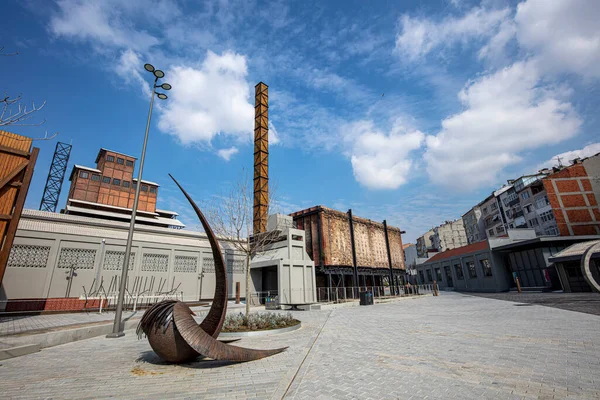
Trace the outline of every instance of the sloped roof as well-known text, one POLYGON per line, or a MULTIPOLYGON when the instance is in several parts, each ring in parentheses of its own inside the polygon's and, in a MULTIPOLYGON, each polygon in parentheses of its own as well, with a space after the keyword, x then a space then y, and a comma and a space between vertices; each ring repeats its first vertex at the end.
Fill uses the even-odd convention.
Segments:
MULTIPOLYGON (((588 241, 576 243, 564 249, 558 253, 548 259, 552 262, 577 261, 580 260, 583 255, 588 248, 593 245, 600 243, 600 240, 591 240, 593 241, 588 241)), ((594 251, 594 257, 598 256, 600 251, 594 251)))
POLYGON ((472 244, 445 251, 437 254, 427 260, 424 264, 428 264, 448 259, 467 254, 478 252, 484 250, 489 249, 488 240, 483 240, 472 244))

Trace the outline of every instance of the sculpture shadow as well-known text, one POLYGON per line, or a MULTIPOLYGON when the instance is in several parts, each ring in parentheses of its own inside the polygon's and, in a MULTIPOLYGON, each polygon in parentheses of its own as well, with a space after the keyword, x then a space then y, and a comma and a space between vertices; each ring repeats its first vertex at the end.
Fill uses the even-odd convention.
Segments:
POLYGON ((141 353, 139 357, 135 361, 138 363, 147 363, 155 365, 174 366, 196 369, 211 369, 225 367, 241 363, 240 362, 222 361, 214 360, 201 355, 197 358, 191 361, 183 363, 174 363, 162 360, 154 351, 149 350, 141 353))

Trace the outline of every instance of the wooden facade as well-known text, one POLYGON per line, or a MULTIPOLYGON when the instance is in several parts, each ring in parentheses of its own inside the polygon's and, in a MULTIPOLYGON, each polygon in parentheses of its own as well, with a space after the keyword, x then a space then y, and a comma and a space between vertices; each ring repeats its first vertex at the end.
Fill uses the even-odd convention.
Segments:
POLYGON ((0 131, 0 247, 0 285, 3 278, 10 252, 23 208, 33 173, 39 150, 38 148, 32 148, 32 139, 5 131, 0 131))

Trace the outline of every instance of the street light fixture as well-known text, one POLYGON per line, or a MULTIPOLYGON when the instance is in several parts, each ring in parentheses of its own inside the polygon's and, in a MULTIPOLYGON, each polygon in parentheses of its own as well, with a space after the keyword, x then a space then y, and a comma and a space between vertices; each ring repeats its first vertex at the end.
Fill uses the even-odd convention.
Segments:
POLYGON ((144 69, 149 72, 153 73, 155 77, 153 87, 145 134, 137 179, 138 183, 135 187, 135 193, 130 225, 126 244, 119 291, 113 328, 112 332, 105 337, 110 338, 116 338, 124 336, 124 327, 121 321, 126 287, 128 270, 134 230, 140 191, 142 184, 142 175, 144 164, 147 144, 155 94, 159 99, 164 100, 168 98, 165 94, 156 92, 156 88, 160 87, 165 90, 170 90, 172 86, 167 83, 161 85, 157 85, 158 79, 163 78, 165 74, 160 70, 156 70, 152 64, 145 64, 144 69))

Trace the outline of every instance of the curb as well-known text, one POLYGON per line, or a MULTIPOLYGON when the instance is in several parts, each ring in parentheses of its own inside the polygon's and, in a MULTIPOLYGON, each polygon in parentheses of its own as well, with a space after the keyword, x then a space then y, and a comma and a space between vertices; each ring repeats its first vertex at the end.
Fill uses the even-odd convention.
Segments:
POLYGON ((283 328, 267 330, 256 331, 240 332, 223 332, 219 334, 219 338, 245 337, 265 336, 284 333, 294 331, 302 327, 302 323, 292 326, 283 328))

